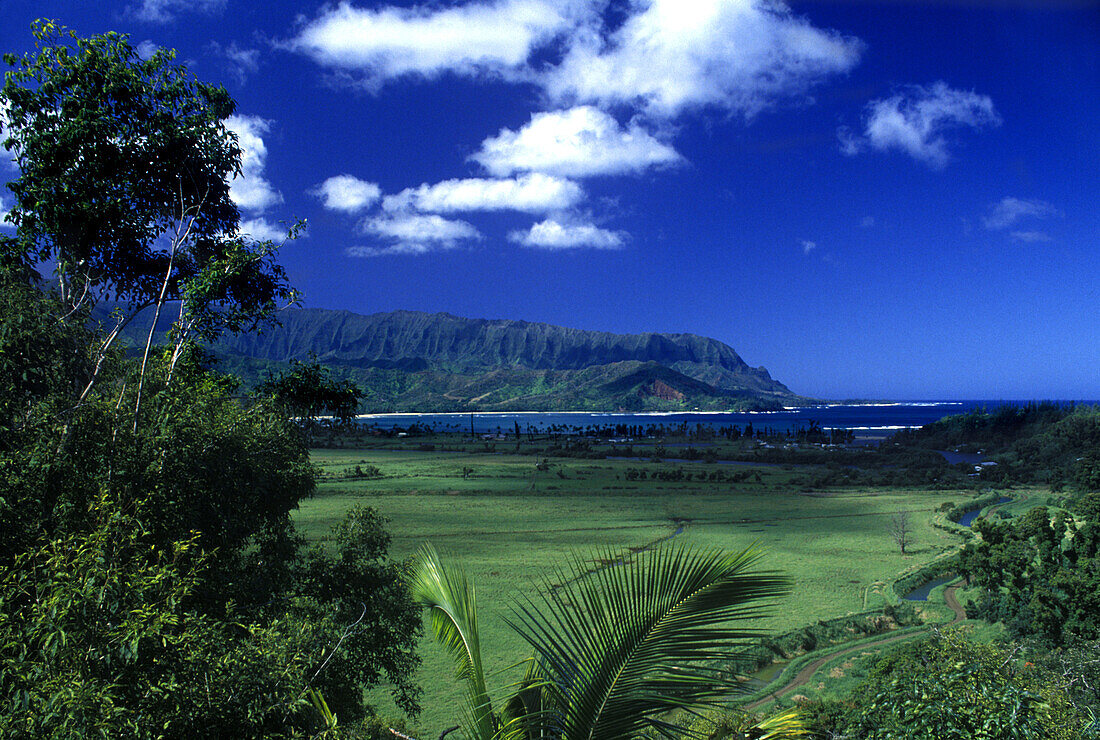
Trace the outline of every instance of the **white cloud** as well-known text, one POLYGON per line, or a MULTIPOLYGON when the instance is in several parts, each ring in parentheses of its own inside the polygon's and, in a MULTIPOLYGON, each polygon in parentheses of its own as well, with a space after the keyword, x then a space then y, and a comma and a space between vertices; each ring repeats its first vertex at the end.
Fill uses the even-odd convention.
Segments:
POLYGON ((150 60, 154 55, 161 47, 150 39, 145 39, 138 44, 135 48, 139 57, 144 60, 150 60))
POLYGON ((6 221, 6 219, 10 211, 10 208, 3 197, 0 197, 0 229, 11 230, 15 228, 14 225, 6 221))
POLYGON ((453 212, 512 210, 530 213, 543 213, 571 208, 583 199, 584 191, 576 182, 539 173, 533 173, 512 179, 487 179, 475 178, 447 180, 433 185, 424 184, 387 197, 383 201, 383 208, 388 211, 411 209, 424 212, 448 213, 453 212))
POLYGON ((386 247, 351 247, 346 252, 352 256, 380 256, 390 254, 418 254, 457 247, 460 242, 482 239, 481 234, 469 222, 448 219, 435 215, 400 213, 367 219, 359 226, 363 232, 395 243, 386 247))
POLYGON ((868 229, 873 228, 876 222, 874 216, 866 216, 861 219, 860 224, 861 228, 868 229))
POLYGON ((331 210, 353 213, 374 205, 381 197, 381 189, 377 184, 361 180, 351 175, 346 174, 328 178, 311 192, 324 200, 324 208, 331 210))
POLYGON ((286 240, 288 235, 288 230, 281 225, 272 223, 262 218, 241 220, 239 227, 239 232, 243 235, 249 236, 253 239, 260 241, 265 241, 282 242, 286 240))
POLYGON ((1029 200, 1012 197, 1006 197, 991 207, 989 214, 983 219, 983 223, 986 228, 992 230, 1006 229, 1014 225, 1022 219, 1027 218, 1043 218, 1058 217, 1062 215, 1061 211, 1051 204, 1040 200, 1029 200))
POLYGON ((470 157, 493 175, 505 176, 518 172, 539 172, 568 177, 639 173, 650 167, 675 164, 682 161, 681 156, 670 146, 659 141, 635 123, 624 129, 612 116, 590 106, 580 106, 567 110, 533 114, 530 122, 518 131, 502 129, 499 134, 484 141, 479 152, 470 157))
POLYGON ((256 49, 243 48, 232 42, 224 46, 215 41, 210 41, 209 48, 213 53, 222 57, 226 60, 229 72, 238 84, 244 84, 249 76, 259 71, 260 59, 260 51, 256 49))
POLYGON ((388 80, 411 74, 429 78, 445 72, 473 76, 485 74, 541 85, 558 105, 636 106, 657 117, 674 117, 686 109, 710 106, 750 116, 784 98, 802 96, 811 85, 828 75, 846 72, 856 65, 863 45, 858 40, 815 27, 780 2, 769 0, 636 0, 628 5, 625 19, 614 29, 604 24, 606 5, 592 0, 497 0, 440 8, 428 6, 358 9, 345 2, 325 10, 287 45, 323 65, 351 74, 376 89, 388 80), (542 50, 560 62, 531 65, 532 55, 542 50))
POLYGON ((272 206, 282 202, 284 197, 263 177, 266 164, 267 150, 263 137, 270 129, 270 122, 258 117, 234 115, 225 120, 226 127, 237 135, 241 154, 241 173, 230 182, 230 197, 239 208, 261 212, 272 206))
POLYGON ((809 255, 811 252, 817 248, 816 242, 808 240, 803 240, 801 243, 802 248, 805 255, 809 255))
POLYGON ((1014 231, 1009 235, 1015 240, 1027 243, 1031 243, 1048 242, 1053 241, 1052 237, 1045 232, 1034 230, 1028 231, 1014 231))
POLYGON ((946 83, 939 81, 930 86, 912 86, 888 98, 873 101, 867 106, 864 134, 857 135, 843 127, 838 133, 843 154, 854 155, 869 147, 880 151, 899 150, 935 169, 942 169, 950 160, 949 143, 945 135, 950 130, 964 128, 978 129, 983 127, 1000 125, 1001 120, 989 96, 949 88, 946 83))
POLYGON ((637 105, 653 116, 672 118, 686 109, 713 107, 749 117, 774 104, 779 99, 802 95, 814 83, 827 75, 847 72, 857 64, 862 45, 858 40, 813 27, 808 21, 793 14, 785 4, 763 0, 641 0, 631 5, 635 11, 610 35, 589 28, 577 33, 561 64, 547 73, 545 83, 551 96, 558 101, 595 103, 605 107, 623 104, 637 105))
POLYGON ((434 247, 428 244, 420 243, 400 243, 386 247, 378 247, 356 246, 349 247, 344 251, 348 256, 364 258, 406 255, 420 255, 435 251, 443 251, 452 247, 434 247))
POLYGON ((523 246, 551 250, 573 249, 577 248, 616 249, 622 247, 627 237, 625 233, 602 229, 590 224, 563 225, 552 218, 535 224, 527 231, 514 231, 509 234, 510 240, 523 246))
POLYGON ((140 21, 152 23, 169 23, 179 14, 189 12, 197 12, 207 14, 219 12, 225 7, 225 0, 144 0, 139 4, 128 6, 128 13, 140 21))
POLYGON ((468 75, 517 71, 524 67, 532 50, 571 27, 566 12, 568 4, 546 0, 500 0, 496 2, 472 3, 446 8, 419 6, 410 8, 384 7, 376 10, 358 9, 345 2, 324 10, 319 18, 305 26, 289 46, 310 56, 319 64, 360 73, 369 86, 376 87, 388 80, 410 74, 431 77, 446 71, 468 75))
POLYGON ((18 164, 16 160, 17 154, 17 149, 8 150, 3 147, 3 142, 9 137, 8 104, 4 101, 0 99, 0 170, 5 169, 18 170, 18 164))

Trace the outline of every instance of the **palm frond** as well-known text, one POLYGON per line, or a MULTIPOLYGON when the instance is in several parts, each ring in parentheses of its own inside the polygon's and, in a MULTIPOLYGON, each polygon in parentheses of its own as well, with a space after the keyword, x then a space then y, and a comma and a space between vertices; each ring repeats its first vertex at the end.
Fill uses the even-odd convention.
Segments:
POLYGON ((797 708, 791 708, 756 723, 753 729, 760 734, 753 736, 763 740, 793 740, 810 737, 814 734, 806 727, 801 710, 797 708))
POLYGON ((736 553, 698 551, 680 546, 668 546, 627 558, 606 552, 607 561, 621 563, 589 574, 586 564, 576 558, 559 582, 569 584, 562 588, 543 587, 538 601, 528 600, 517 606, 512 624, 535 649, 537 668, 547 685, 546 724, 552 734, 565 740, 630 738, 647 727, 661 732, 670 728, 660 717, 673 709, 696 709, 716 704, 717 699, 740 688, 733 676, 719 668, 716 662, 736 657, 740 641, 760 634, 759 630, 737 626, 737 622, 761 616, 765 601, 789 592, 790 580, 776 573, 750 570, 761 556, 752 548, 736 553))
POLYGON ((491 740, 496 732, 491 703, 486 687, 484 670, 481 657, 475 593, 474 586, 461 571, 443 566, 438 554, 431 545, 426 545, 418 552, 410 582, 410 590, 414 599, 429 609, 429 624, 436 638, 455 660, 457 678, 465 682, 467 690, 465 710, 461 718, 464 732, 468 740, 491 740))

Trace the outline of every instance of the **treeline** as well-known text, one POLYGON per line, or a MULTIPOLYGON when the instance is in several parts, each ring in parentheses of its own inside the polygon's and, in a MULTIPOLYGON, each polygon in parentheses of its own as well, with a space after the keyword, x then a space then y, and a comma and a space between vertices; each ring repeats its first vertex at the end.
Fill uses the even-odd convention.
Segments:
MULTIPOLYGON (((636 440, 675 440, 704 443, 718 441, 734 442, 742 440, 774 443, 827 444, 848 444, 854 439, 854 433, 846 428, 823 429, 817 422, 810 420, 807 425, 788 430, 778 430, 770 426, 738 425, 715 426, 699 423, 692 425, 685 421, 678 424, 640 424, 576 425, 554 424, 539 427, 529 424, 522 429, 522 436, 529 441, 548 439, 559 441, 565 439, 580 439, 596 443, 627 439, 636 440)), ((434 436, 440 434, 463 434, 463 424, 453 423, 440 430, 436 424, 414 423, 406 427, 396 426, 382 429, 370 424, 361 425, 359 432, 388 436, 403 434, 409 436, 434 436)), ((517 421, 512 428, 499 426, 490 431, 468 432, 473 436, 484 434, 521 437, 521 432, 517 421)))
POLYGON ((894 435, 894 441, 909 446, 919 446, 932 449, 958 449, 966 451, 1005 449, 1024 437, 1032 436, 1065 418, 1078 408, 1075 404, 1049 401, 1039 401, 1020 405, 1007 403, 993 407, 980 407, 965 413, 948 416, 919 428, 903 430, 894 435))
POLYGON ((996 474, 1006 479, 1021 482, 1049 484, 1057 490, 1067 487, 1089 490, 1100 490, 1100 407, 1069 403, 1039 402, 1022 405, 1005 405, 992 409, 977 409, 968 413, 947 417, 918 429, 899 432, 893 440, 904 448, 972 452, 982 451, 984 458, 997 462, 1000 469, 996 474))
POLYGON ((751 470, 743 470, 729 471, 720 469, 694 472, 685 470, 679 467, 672 468, 662 467, 647 472, 645 469, 627 468, 622 475, 626 481, 641 481, 650 480, 668 482, 689 482, 693 481, 717 483, 736 483, 743 482, 753 477, 758 483, 761 479, 759 472, 751 470))

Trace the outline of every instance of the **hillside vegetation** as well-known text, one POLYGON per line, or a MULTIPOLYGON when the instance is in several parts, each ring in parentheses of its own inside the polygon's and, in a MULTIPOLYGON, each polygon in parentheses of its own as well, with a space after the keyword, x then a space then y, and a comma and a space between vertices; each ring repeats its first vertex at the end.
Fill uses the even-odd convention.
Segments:
POLYGON ((345 311, 305 309, 282 312, 279 326, 253 333, 222 337, 211 347, 228 369, 251 383, 291 361, 315 357, 365 388, 364 411, 571 410, 676 410, 769 409, 800 402, 800 398, 761 367, 753 369, 723 342, 691 334, 615 334, 520 321, 468 319, 448 315, 402 311, 364 316, 345 311))
POLYGON ((902 447, 929 450, 957 450, 961 452, 981 452, 985 458, 997 463, 997 470, 983 471, 983 477, 1037 483, 1048 483, 1058 490, 1068 485, 1087 490, 1100 488, 1100 407, 1094 406, 1043 402, 1020 405, 1005 405, 992 409, 977 409, 969 413, 947 417, 918 429, 905 431, 895 436, 895 441, 902 447))

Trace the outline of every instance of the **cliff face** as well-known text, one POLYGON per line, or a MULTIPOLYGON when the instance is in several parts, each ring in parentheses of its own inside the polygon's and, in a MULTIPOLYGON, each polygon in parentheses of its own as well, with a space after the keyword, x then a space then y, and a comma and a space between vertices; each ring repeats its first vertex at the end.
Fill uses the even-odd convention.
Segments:
MULTIPOLYGON (((365 316, 343 311, 300 309, 281 314, 282 327, 221 339, 213 348, 218 352, 257 360, 281 362, 315 355, 327 364, 365 369, 372 368, 413 372, 436 371, 465 374, 505 369, 574 371, 620 363, 654 363, 722 391, 748 391, 768 396, 793 396, 787 387, 771 378, 764 368, 750 368, 728 344, 692 334, 645 334, 623 335, 558 327, 547 324, 505 320, 466 319, 450 315, 402 311, 365 316)), ((658 397, 670 396, 662 389, 658 397)))

